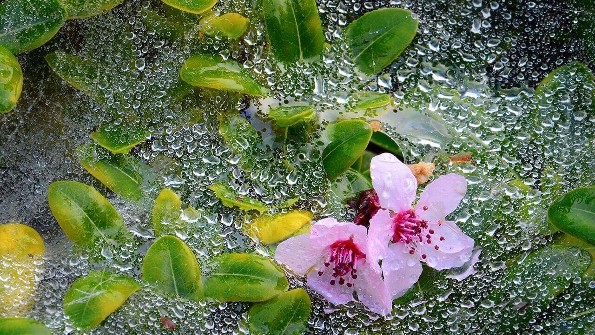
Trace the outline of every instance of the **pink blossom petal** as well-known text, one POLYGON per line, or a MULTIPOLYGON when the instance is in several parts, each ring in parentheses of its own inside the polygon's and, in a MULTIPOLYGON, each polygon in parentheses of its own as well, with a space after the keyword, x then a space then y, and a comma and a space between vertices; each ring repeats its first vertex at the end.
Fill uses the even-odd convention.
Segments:
POLYGON ((323 256, 322 253, 325 246, 313 244, 309 234, 303 234, 286 240, 280 243, 277 248, 275 254, 275 259, 279 262, 285 264, 290 269, 298 275, 303 276, 316 264, 319 263, 323 256))
POLYGON ((382 266, 385 284, 391 295, 392 299, 398 298, 406 293, 418 280, 422 272, 422 267, 417 254, 410 254, 409 249, 405 243, 396 243, 391 245, 385 258, 383 261, 382 266))
POLYGON ((392 298, 381 276, 380 268, 374 265, 367 262, 358 267, 357 272, 358 277, 354 282, 358 297, 358 300, 364 304, 370 311, 386 316, 392 311, 392 298))
POLYGON ((367 253, 367 232, 365 226, 356 225, 351 222, 339 222, 333 218, 325 218, 312 225, 311 234, 312 243, 323 247, 327 247, 336 241, 353 239, 355 243, 363 253, 367 253))
POLYGON ((381 209, 370 219, 370 226, 368 232, 369 259, 376 259, 376 260, 384 258, 388 249, 389 243, 393 234, 392 223, 392 219, 388 210, 381 209))
POLYGON ((346 285, 339 285, 336 281, 334 285, 330 284, 331 280, 336 280, 332 275, 333 271, 324 271, 321 277, 316 271, 311 271, 307 278, 308 285, 314 290, 323 296, 328 301, 336 305, 342 305, 354 300, 353 295, 354 287, 349 287, 346 285))
POLYGON ((416 213, 421 219, 429 221, 436 221, 442 219, 455 210, 465 195, 467 190, 467 184, 466 180, 463 176, 456 174, 448 174, 439 177, 428 185, 421 194, 418 202, 416 206, 416 213))
POLYGON ((438 270, 460 267, 466 263, 470 258, 474 247, 474 240, 465 234, 458 228, 454 222, 446 221, 441 224, 435 223, 431 223, 428 228, 434 231, 432 235, 431 244, 421 243, 417 250, 419 255, 425 255, 425 260, 422 256, 422 261, 426 262, 428 266, 438 270), (445 239, 441 240, 442 236, 445 239))
POLYGON ((370 166, 370 170, 373 186, 378 195, 380 204, 383 208, 390 209, 396 212, 403 210, 409 209, 416 196, 417 182, 409 167, 400 161, 394 155, 385 153, 372 158, 370 166))

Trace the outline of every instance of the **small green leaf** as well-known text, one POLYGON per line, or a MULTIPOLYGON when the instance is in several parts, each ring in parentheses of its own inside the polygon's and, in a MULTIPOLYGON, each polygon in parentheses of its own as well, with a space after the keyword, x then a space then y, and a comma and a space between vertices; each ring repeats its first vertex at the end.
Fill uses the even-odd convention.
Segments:
POLYGON ((292 62, 306 59, 320 55, 322 52, 325 40, 323 33, 322 26, 315 0, 264 0, 263 5, 263 10, 266 28, 271 47, 277 59, 284 62, 292 62))
POLYGON ((213 7, 217 2, 217 0, 161 0, 166 4, 174 8, 178 9, 182 11, 191 13, 196 14, 200 14, 207 11, 213 7))
POLYGON ((74 88, 83 92, 92 98, 98 101, 105 101, 105 98, 100 94, 99 85, 100 85, 99 78, 100 69, 98 65, 92 61, 85 60, 78 56, 69 54, 62 52, 54 52, 45 56, 46 61, 56 74, 74 88))
POLYGON ((262 144, 262 139, 259 134, 246 119, 238 115, 234 115, 230 116, 221 116, 219 119, 219 131, 225 144, 233 154, 241 157, 239 162, 243 169, 249 171, 258 166, 258 157, 262 155, 262 151, 260 147, 262 144))
POLYGON ((383 8, 365 14, 361 17, 350 24, 347 28, 345 35, 351 49, 352 59, 360 70, 367 74, 374 75, 392 63, 405 49, 411 42, 416 34, 418 26, 418 21, 413 18, 411 12, 407 10, 398 8, 383 8))
POLYGON ((237 62, 230 60, 223 60, 221 56, 203 55, 194 55, 187 60, 183 65, 180 72, 180 76, 182 80, 194 86, 203 88, 236 92, 256 96, 261 96, 265 95, 269 92, 243 71, 241 67, 237 62))
POLYGON ((313 215, 311 212, 302 210, 294 210, 289 212, 272 215, 261 215, 248 225, 245 228, 247 234, 257 239, 264 244, 270 244, 282 241, 291 236, 307 223, 311 222, 313 215))
POLYGON ((255 210, 262 213, 268 210, 268 207, 263 203, 255 199, 246 196, 242 196, 238 194, 232 189, 228 186, 221 183, 217 183, 210 186, 209 188, 214 192, 216 197, 221 200, 222 204, 227 207, 237 207, 242 210, 246 211, 255 210))
POLYGON ((76 245, 90 249, 99 253, 104 245, 113 246, 132 238, 125 225, 122 218, 108 200, 92 187, 78 182, 70 181, 57 181, 50 184, 48 191, 48 201, 52 213, 68 238, 76 245))
POLYGON ((220 301, 231 301, 256 302, 268 300, 287 290, 288 288, 288 282, 283 272, 268 259, 263 257, 252 254, 246 254, 233 253, 222 255, 214 259, 214 269, 207 277, 205 281, 204 288, 205 296, 213 298, 220 301))
POLYGON ((370 126, 367 122, 360 120, 345 120, 334 124, 327 128, 328 135, 330 142, 323 151, 322 156, 322 162, 329 178, 332 180, 344 172, 362 155, 366 148, 372 135, 372 130, 370 126))
POLYGON ((6 0, 0 4, 0 44, 10 50, 12 53, 17 54, 31 50, 41 46, 51 39, 58 31, 64 22, 66 13, 57 0, 6 0))
POLYGON ((368 117, 368 113, 372 117, 379 116, 384 113, 389 111, 389 107, 390 108, 394 107, 394 101, 393 97, 389 94, 363 91, 355 93, 352 97, 352 103, 353 105, 351 109, 355 111, 364 111, 368 117))
POLYGON ((400 158, 403 158, 403 154, 398 144, 389 136, 385 133, 381 132, 374 132, 370 140, 370 143, 375 145, 383 151, 391 153, 400 158))
POLYGON ((249 19, 237 13, 227 13, 220 16, 213 15, 205 17, 200 21, 199 28, 204 33, 211 35, 221 35, 234 40, 242 36, 248 28, 249 19))
POLYGON ((342 201, 346 201, 358 196, 362 191, 368 190, 372 188, 372 184, 363 174, 356 170, 350 168, 340 177, 335 180, 332 186, 333 192, 340 197, 342 201))
POLYGON ((556 201, 549 207, 548 214, 548 218, 552 224, 560 230, 564 232, 589 243, 595 246, 595 187, 588 187, 586 188, 580 188, 569 192, 556 201))
POLYGON ((125 0, 60 0, 63 6, 67 13, 67 19, 80 19, 98 15, 110 10, 123 2, 125 0))
POLYGON ((145 142, 150 134, 151 133, 139 126, 126 124, 127 125, 114 125, 109 123, 102 126, 96 131, 90 134, 91 138, 98 144, 115 154, 127 154, 132 148, 141 143, 145 142))
POLYGON ((7 318, 3 319, 0 319, 0 334, 5 335, 51 335, 51 333, 47 327, 41 323, 35 320, 26 318, 7 318))
POLYGON ((141 199, 143 192, 141 186, 143 182, 143 177, 141 173, 141 162, 132 156, 118 155, 114 155, 93 144, 83 146, 78 149, 79 161, 82 166, 92 175, 100 181, 111 190, 116 193, 127 199, 133 200, 137 200, 141 199))
POLYGON ((295 335, 304 334, 308 326, 308 322, 311 311, 311 304, 310 297, 304 289, 299 288, 286 292, 282 293, 268 301, 258 303, 251 307, 248 313, 248 323, 250 328, 255 334, 278 335, 295 335))
POLYGON ((0 81, 0 113, 5 113, 11 111, 16 106, 21 94, 23 83, 23 75, 21 67, 16 58, 8 49, 0 45, 0 72, 1 76, 0 81))
POLYGON ((285 106, 281 107, 273 108, 269 110, 269 116, 278 127, 288 127, 305 120, 309 120, 313 119, 316 115, 313 108, 309 106, 285 106))
POLYGON ((154 203, 152 215, 152 223, 155 235, 158 236, 163 235, 166 226, 172 225, 176 224, 180 217, 182 210, 182 201, 176 193, 169 189, 163 189, 159 194, 154 203))
POLYGON ((147 252, 142 265, 142 276, 143 280, 149 283, 159 290, 168 294, 192 300, 198 300, 203 297, 201 270, 193 252, 183 241, 176 237, 172 236, 163 236, 156 240, 147 252))
POLYGON ((64 298, 64 312, 76 326, 88 330, 98 325, 121 306, 133 293, 140 289, 140 285, 133 279, 126 276, 114 274, 106 271, 92 271, 87 276, 78 279, 71 285, 64 298))

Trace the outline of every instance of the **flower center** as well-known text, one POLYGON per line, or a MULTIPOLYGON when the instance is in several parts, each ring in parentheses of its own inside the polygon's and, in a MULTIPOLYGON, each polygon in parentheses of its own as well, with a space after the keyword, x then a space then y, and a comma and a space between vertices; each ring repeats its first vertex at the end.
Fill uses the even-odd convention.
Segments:
MULTIPOLYGON (((393 225, 392 223, 393 233, 392 242, 395 243, 401 242, 406 243, 424 242, 424 239, 421 232, 428 228, 428 223, 424 220, 419 219, 412 208, 408 210, 404 210, 396 214, 393 218, 393 225)), ((431 243, 431 234, 428 238, 428 243, 431 243)))
POLYGON ((361 225, 369 228, 370 223, 370 219, 376 214, 381 207, 380 205, 378 196, 374 189, 371 189, 361 192, 358 198, 350 203, 349 205, 356 210, 356 215, 354 221, 355 225, 361 225))
POLYGON ((330 245, 330 252, 328 257, 324 264, 325 268, 323 268, 318 272, 318 276, 322 276, 326 268, 331 268, 333 272, 332 275, 333 279, 330 280, 330 284, 334 285, 338 282, 339 286, 345 284, 349 287, 353 286, 352 280, 357 279, 357 262, 362 259, 365 259, 366 255, 358 248, 352 237, 348 240, 339 240, 330 245))

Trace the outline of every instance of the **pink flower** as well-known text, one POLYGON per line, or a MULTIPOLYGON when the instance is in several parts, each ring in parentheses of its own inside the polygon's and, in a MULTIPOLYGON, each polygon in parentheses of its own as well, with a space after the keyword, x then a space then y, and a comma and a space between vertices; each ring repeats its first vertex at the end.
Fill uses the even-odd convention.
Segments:
POLYGON ((276 250, 275 259, 284 264, 295 273, 301 276, 307 275, 308 285, 330 302, 337 305, 344 304, 354 300, 354 293, 357 293, 358 299, 372 311, 386 316, 392 309, 392 299, 383 281, 377 258, 370 258, 366 228, 347 222, 338 222, 332 218, 326 218, 317 222, 312 226, 311 233, 297 236, 289 239, 279 244, 276 250))
POLYGON ((452 221, 446 221, 445 217, 456 209, 466 192, 467 185, 464 177, 456 174, 449 174, 439 177, 424 189, 415 208, 411 206, 416 197, 417 181, 410 169, 393 155, 385 153, 372 158, 370 167, 372 182, 382 208, 370 219, 369 235, 370 257, 382 259, 382 269, 386 285, 393 299, 402 296, 418 279, 423 270, 420 261, 437 270, 459 267, 465 264, 471 256, 475 241, 466 235, 452 221))

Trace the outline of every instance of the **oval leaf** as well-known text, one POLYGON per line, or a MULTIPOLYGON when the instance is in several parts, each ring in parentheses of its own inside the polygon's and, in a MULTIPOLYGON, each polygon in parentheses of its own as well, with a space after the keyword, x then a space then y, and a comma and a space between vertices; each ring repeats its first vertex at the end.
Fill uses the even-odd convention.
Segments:
POLYGON ((242 210, 247 211, 252 210, 256 210, 261 213, 267 211, 267 206, 263 203, 255 199, 237 194, 234 190, 227 186, 221 183, 217 183, 210 186, 209 188, 214 192, 216 197, 221 200, 222 204, 227 207, 237 207, 242 210))
POLYGON ((202 55, 194 55, 184 63, 180 72, 180 76, 182 80, 194 86, 205 88, 218 90, 231 91, 256 96, 262 96, 268 93, 259 83, 243 72, 241 67, 237 62, 229 60, 223 60, 220 56, 202 55))
POLYGON ((105 124, 96 131, 90 134, 91 138, 98 144, 104 148, 115 154, 126 154, 137 145, 146 141, 151 133, 141 127, 134 125, 121 125, 105 124))
POLYGON ((0 319, 0 334, 5 335, 51 335, 51 333, 47 327, 41 323, 32 319, 24 318, 7 318, 3 319, 0 319))
POLYGON ((313 108, 309 106, 284 106, 270 109, 269 113, 269 117, 273 120, 276 125, 280 127, 288 127, 298 123, 298 122, 306 120, 310 120, 315 117, 315 113, 313 108))
POLYGON ((580 188, 567 193, 550 206, 548 212, 548 218, 552 224, 560 230, 564 232, 589 243, 595 246, 595 187, 590 187, 586 188, 580 188))
POLYGON ((372 130, 370 126, 367 122, 360 120, 345 120, 332 125, 327 130, 330 142, 323 151, 322 156, 322 161, 328 176, 331 181, 344 172, 362 155, 366 148, 372 135, 372 130))
POLYGON ((277 59, 286 62, 292 62, 307 59, 321 54, 325 41, 323 33, 322 26, 315 0, 264 0, 263 5, 263 10, 267 32, 272 49, 277 59))
POLYGON ((309 317, 311 312, 311 301, 309 296, 304 289, 297 289, 282 293, 276 297, 268 301, 256 304, 249 309, 248 314, 248 323, 251 330, 256 334, 279 335, 293 335, 304 334, 307 329, 309 317))
POLYGON ((220 16, 211 15, 200 20, 199 29, 203 32, 210 35, 221 35, 231 39, 236 39, 242 36, 248 28, 249 19, 237 13, 227 13, 220 16))
POLYGON ((202 280, 200 267, 192 251, 183 241, 176 237, 172 236, 163 236, 156 240, 149 249, 143 261, 142 270, 142 279, 161 291, 175 296, 194 300, 198 300, 203 296, 202 289, 202 280))
POLYGON ((152 223, 155 235, 162 235, 166 226, 175 224, 179 220, 182 210, 182 202, 178 195, 169 189, 163 189, 155 200, 152 215, 152 223))
POLYGON ((135 292, 140 289, 140 285, 133 279, 126 276, 114 274, 106 271, 95 271, 90 273, 85 277, 79 278, 71 285, 64 298, 64 312, 76 326, 87 330, 92 328, 99 324, 115 311, 135 292))
POLYGON ((209 10, 216 4, 217 0, 161 0, 166 4, 174 8, 187 12, 195 14, 200 14, 209 10))
POLYGON ((102 196, 99 192, 92 187, 78 182, 70 181, 59 181, 51 183, 48 190, 48 201, 52 213, 68 238, 77 245, 99 253, 103 245, 116 245, 121 241, 132 239, 121 217, 109 201, 102 196))
POLYGON ((25 52, 36 48, 44 44, 52 38, 58 31, 64 22, 66 13, 57 0, 7 0, 0 4, 0 44, 8 49, 15 54, 25 52))
POLYGON ((233 253, 219 256, 214 261, 214 269, 207 277, 205 281, 204 288, 205 296, 213 298, 220 301, 233 301, 254 302, 265 301, 287 290, 288 286, 288 282, 283 272, 268 259, 263 257, 251 254, 241 254, 233 253))
POLYGON ((46 61, 54 72, 61 78, 74 88, 81 91, 97 101, 105 101, 105 99, 99 92, 99 77, 100 69, 98 65, 91 61, 80 58, 82 57, 61 52, 55 52, 45 56, 46 61))
POLYGON ((405 9, 393 8, 383 8, 365 14, 361 17, 350 24, 347 28, 346 33, 346 37, 350 47, 353 61, 362 72, 372 75, 377 73, 392 63, 405 49, 411 42, 416 34, 418 26, 418 21, 413 18, 411 12, 405 9))
POLYGON ((374 132, 370 140, 370 143, 376 146, 382 150, 382 151, 391 153, 401 159, 403 158, 403 154, 399 146, 390 136, 385 133, 378 131, 379 132, 374 132))
POLYGON ((16 105, 21 94, 23 82, 23 75, 21 67, 16 58, 9 50, 1 46, 0 47, 0 72, 2 76, 0 80, 0 113, 5 113, 11 111, 16 105))
POLYGON ((123 0, 60 0, 63 6, 67 13, 67 19, 78 19, 85 18, 98 15, 110 10, 123 2, 123 0))
POLYGON ((245 228, 247 234, 257 239, 264 244, 270 244, 282 241, 296 233, 298 231, 305 225, 311 222, 313 215, 311 212, 302 210, 294 210, 287 213, 283 213, 272 215, 264 215, 259 217, 251 223, 245 228))

